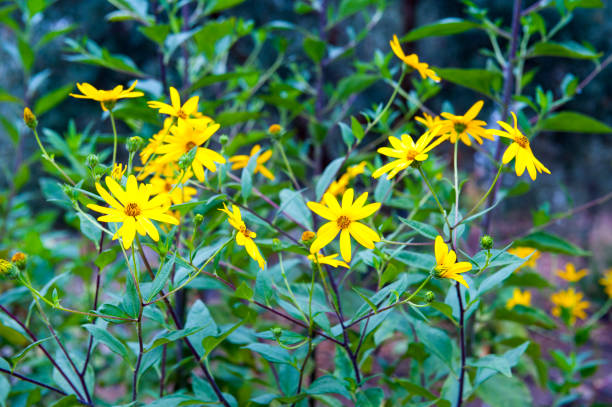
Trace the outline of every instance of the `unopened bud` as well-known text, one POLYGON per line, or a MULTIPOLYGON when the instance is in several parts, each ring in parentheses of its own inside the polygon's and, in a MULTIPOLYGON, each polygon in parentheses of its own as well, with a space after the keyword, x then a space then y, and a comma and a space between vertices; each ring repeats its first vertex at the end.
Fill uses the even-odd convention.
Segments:
POLYGON ((127 169, 127 166, 123 166, 123 164, 119 163, 115 163, 115 164, 111 172, 111 177, 117 181, 120 182, 123 176, 127 169))
POLYGON ((181 170, 185 171, 189 168, 190 168, 193 161, 195 157, 196 151, 197 153, 197 148, 192 148, 190 151, 180 157, 178 161, 178 164, 181 170))
POLYGON ((11 262, 4 259, 0 259, 0 278, 7 279, 16 279, 19 275, 19 269, 11 262))
POLYGON ((25 270, 27 262, 27 255, 22 252, 17 252, 12 256, 11 261, 19 270, 25 270))
POLYGON ((126 145, 127 149, 129 153, 134 153, 140 150, 144 145, 144 141, 141 137, 137 136, 133 136, 128 139, 126 145))
POLYGON ((38 122, 36 117, 32 111, 27 107, 24 108, 23 116, 25 124, 31 129, 34 130, 37 126, 38 122))
POLYGON ((316 235, 315 234, 313 231, 307 230, 302 233, 301 240, 306 244, 308 244, 312 242, 316 235))
POLYGON ((282 245, 280 240, 276 238, 275 237, 272 241, 272 250, 276 252, 281 251, 282 249, 282 245))
POLYGON ((430 303, 434 301, 435 299, 435 294, 431 291, 427 291, 425 294, 425 299, 426 303, 430 303))
POLYGON ((273 335, 276 340, 279 340, 282 334, 282 329, 279 327, 270 328, 273 335))
POLYGON ((229 141, 229 137, 226 135, 224 134, 219 137, 219 141, 222 146, 225 146, 229 141))
POLYGON ((194 217, 193 221, 196 228, 200 228, 199 227, 202 223, 204 219, 203 215, 199 214, 196 214, 194 217))
POLYGON ((493 248, 494 242, 492 237, 488 235, 483 235, 480 239, 480 247, 485 250, 489 250, 493 248))
POLYGON ((86 164, 89 168, 94 169, 99 163, 99 159, 98 155, 94 154, 89 154, 86 158, 86 164))
POLYGON ((276 134, 281 132, 282 131, 282 127, 278 124, 271 124, 273 125, 269 126, 268 131, 271 134, 276 134))

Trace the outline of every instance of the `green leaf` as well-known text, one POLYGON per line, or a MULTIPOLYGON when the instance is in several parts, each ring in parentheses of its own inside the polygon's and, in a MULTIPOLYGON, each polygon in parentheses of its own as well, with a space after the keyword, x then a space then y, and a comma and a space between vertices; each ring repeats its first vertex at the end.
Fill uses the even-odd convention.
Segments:
POLYGON ((165 262, 156 274, 152 284, 151 291, 147 300, 147 301, 151 301, 164 287, 167 281, 170 276, 171 272, 176 260, 177 252, 175 252, 173 257, 168 261, 165 262))
POLYGON ((484 402, 491 406, 502 407, 531 406, 532 398, 530 391, 520 379, 514 377, 510 378, 500 375, 496 375, 491 378, 482 384, 477 388, 476 393, 484 402))
POLYGON ((507 286, 528 287, 532 287, 540 289, 555 287, 548 280, 539 273, 534 272, 525 270, 518 273, 514 273, 507 279, 506 284, 507 286))
POLYGON ((80 228, 82 233, 90 240, 94 243, 97 249, 99 249, 99 244, 102 232, 100 228, 96 227, 97 221, 90 215, 84 213, 78 212, 77 215, 80 221, 80 228))
POLYGON ((595 119, 580 113, 571 111, 564 111, 550 116, 540 122, 539 126, 542 130, 560 132, 585 133, 590 133, 603 134, 612 133, 612 127, 595 119))
POLYGON ((19 98, 15 96, 14 96, 7 91, 3 89, 0 88, 0 102, 9 102, 19 104, 23 104, 23 101, 19 98))
POLYGON ((311 395, 328 394, 337 394, 347 398, 347 399, 351 399, 351 394, 347 389, 345 383, 338 378, 330 375, 325 375, 316 379, 305 392, 306 393, 311 395))
POLYGON ((488 276, 482 281, 478 287, 477 293, 474 296, 474 300, 480 296, 491 289, 500 284, 504 281, 519 267, 528 259, 519 259, 510 263, 504 267, 492 274, 488 276))
POLYGON ((430 304, 430 306, 438 311, 444 315, 453 322, 456 323, 455 319, 453 317, 453 309, 450 305, 440 302, 435 301, 430 304))
POLYGON ((302 195, 299 191, 295 191, 288 189, 281 190, 279 195, 281 202, 280 208, 278 209, 278 213, 285 212, 297 221, 312 230, 311 214, 310 211, 304 202, 304 199, 302 195))
POLYGON ((501 73, 493 71, 481 69, 444 68, 435 68, 435 71, 442 79, 473 90, 488 96, 492 97, 494 93, 498 92, 501 88, 503 77, 501 73))
POLYGON ((589 256, 590 252, 586 251, 571 243, 555 235, 546 232, 538 231, 515 241, 515 246, 531 247, 543 252, 557 253, 572 256, 589 256))
POLYGON ((376 314, 377 312, 377 308, 375 304, 364 294, 359 291, 356 287, 353 287, 353 291, 355 291, 368 305, 376 314))
POLYGON ((419 321, 415 321, 414 326, 417 336, 425 345, 428 350, 447 365, 452 367, 453 353, 453 347, 452 342, 448 335, 442 330, 429 325, 426 323, 419 321))
POLYGON ((334 160, 328 164, 320 178, 317 182, 315 187, 315 191, 316 201, 320 202, 323 195, 335 178, 338 172, 344 161, 343 156, 334 160))
POLYGON ((503 308, 499 308, 495 310, 495 320, 505 320, 517 322, 524 326, 538 326, 547 329, 555 329, 557 325, 546 313, 538 309, 521 305, 517 305, 510 310, 503 308))
POLYGON ((204 12, 205 15, 216 13, 235 6, 240 4, 246 0, 211 0, 207 2, 207 6, 204 12))
POLYGON ((120 251, 120 246, 114 246, 109 249, 104 251, 98 255, 95 261, 94 260, 95 265, 102 269, 104 268, 116 260, 118 252, 120 251))
POLYGON ((561 57, 577 59, 596 59, 602 56, 602 52, 597 53, 592 50, 577 43, 573 42, 556 43, 552 42, 539 42, 534 45, 531 56, 546 56, 561 57))
POLYGON ((172 331, 168 331, 156 337, 150 344, 146 346, 144 352, 149 352, 154 349, 165 344, 174 342, 181 339, 201 331, 206 327, 203 326, 201 327, 194 327, 186 328, 179 330, 172 331))
POLYGON ((73 88, 73 84, 67 84, 52 91, 39 98, 36 102, 34 106, 34 113, 38 116, 42 115, 62 102, 69 94, 73 88))
MULTIPOLYGON (((202 340, 202 345, 205 350, 202 360, 206 359, 210 353, 230 335, 237 329, 244 324, 250 320, 248 317, 243 319, 219 336, 213 336, 207 337, 202 340)), ((256 316, 254 310, 252 316, 256 316)))
POLYGON ((263 113, 254 111, 250 112, 249 111, 237 112, 225 111, 220 113, 216 116, 216 120, 222 127, 234 125, 238 123, 244 122, 257 119, 261 117, 263 113))
MULTIPOLYGON (((131 316, 126 313, 123 309, 116 305, 106 303, 101 305, 95 313, 102 315, 112 316, 122 318, 131 318, 131 316)), ((119 319, 107 318, 103 318, 105 321, 116 324, 121 323, 127 322, 119 319)))
POLYGON ((304 39, 303 44, 303 48, 306 53, 312 60, 317 65, 323 58, 325 56, 326 46, 325 42, 322 41, 317 38, 308 36, 304 39))
POLYGON ((252 343, 243 347, 258 353, 266 360, 273 363, 290 364, 292 365, 294 362, 294 358, 289 354, 288 350, 280 347, 262 343, 252 343))
POLYGON ((481 25, 473 22, 458 18, 446 18, 430 24, 422 26, 412 30, 401 39, 402 42, 409 41, 413 41, 424 38, 431 37, 447 36, 461 33, 472 29, 481 27, 481 25))
POLYGON ((376 3, 376 0, 342 0, 338 8, 338 13, 337 18, 333 21, 337 22, 350 16, 364 9, 371 4, 376 3))
POLYGON ((138 29, 141 33, 151 40, 159 45, 163 45, 166 38, 170 32, 170 26, 167 24, 156 24, 158 25, 146 26, 139 26, 138 29))
POLYGON ((351 129, 353 134, 357 140, 361 141, 361 140, 364 136, 364 130, 360 122, 353 116, 351 116, 351 129))
POLYGON ((24 37, 18 36, 17 46, 21 59, 22 64, 25 71, 30 71, 34 62, 35 56, 31 46, 22 38, 24 37))
POLYGON ((193 346, 201 357, 205 352, 202 346, 202 340, 206 337, 213 336, 217 336, 218 332, 218 328, 207 307, 202 301, 198 299, 191 306, 188 313, 185 325, 185 329, 190 328, 202 328, 202 330, 192 335, 190 339, 193 346))
POLYGON ((138 295, 132 276, 128 273, 126 280, 126 290, 121 303, 121 308, 132 318, 137 318, 139 313, 140 307, 140 301, 138 295))
POLYGON ((410 220, 405 218, 399 217, 400 220, 416 231, 420 234, 434 241, 439 234, 439 233, 433 226, 420 222, 414 220, 410 220))
POLYGON ((26 356, 29 351, 36 347, 40 344, 52 338, 53 337, 48 337, 36 341, 31 343, 25 348, 17 354, 13 356, 10 358, 11 362, 12 365, 10 370, 12 371, 16 368, 18 363, 26 356))
POLYGON ((527 341, 518 347, 505 353, 504 355, 500 356, 490 354, 468 364, 472 366, 490 369, 498 372, 507 377, 512 377, 511 368, 517 364, 521 356, 525 351, 529 345, 529 341, 527 341))
POLYGON ((78 400, 74 394, 72 394, 67 396, 63 397, 49 406, 50 407, 75 407, 83 405, 78 401, 78 400))
POLYGON ((126 361, 128 361, 129 355, 129 351, 126 345, 118 339, 113 336, 108 330, 99 326, 92 324, 86 324, 82 326, 89 331, 95 340, 105 345, 113 352, 117 354, 122 357, 126 361))
POLYGON ((246 282, 242 281, 238 288, 236 289, 235 293, 236 297, 250 301, 253 297, 254 292, 253 291, 250 286, 247 285, 246 282))
POLYGON ((380 79, 378 75, 364 74, 358 73, 349 76, 343 79, 338 83, 337 90, 337 97, 342 100, 354 93, 358 93, 363 91, 372 85, 378 80, 380 79))

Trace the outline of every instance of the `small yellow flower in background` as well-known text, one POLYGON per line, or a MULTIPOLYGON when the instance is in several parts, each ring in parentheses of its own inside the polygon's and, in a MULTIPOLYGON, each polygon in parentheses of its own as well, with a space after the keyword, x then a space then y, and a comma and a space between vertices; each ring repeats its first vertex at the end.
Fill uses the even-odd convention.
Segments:
POLYGON ((462 116, 453 114, 446 112, 441 113, 441 116, 447 120, 441 121, 442 127, 439 133, 443 135, 449 134, 451 143, 456 143, 459 138, 466 146, 471 146, 471 141, 469 136, 473 137, 479 144, 483 143, 483 138, 493 140, 491 131, 483 128, 487 123, 481 120, 475 120, 483 106, 484 101, 478 101, 462 116))
POLYGON ((205 167, 212 172, 216 172, 217 168, 215 163, 225 163, 226 159, 220 154, 212 150, 201 146, 220 128, 219 124, 213 122, 208 118, 196 119, 182 120, 175 126, 170 129, 171 134, 166 137, 165 143, 157 148, 157 152, 160 156, 160 163, 178 162, 181 157, 195 147, 197 150, 191 168, 197 179, 202 183, 205 177, 204 168, 205 167))
POLYGON ((513 309, 517 305, 531 306, 531 291, 520 292, 522 291, 516 287, 513 291, 513 297, 509 299, 506 303, 506 309, 513 309))
POLYGON ((395 55, 405 63, 409 66, 418 71, 423 79, 430 78, 435 81, 439 83, 440 79, 432 69, 430 69, 428 64, 423 62, 419 62, 418 54, 411 54, 406 56, 402 49, 399 40, 395 34, 392 41, 390 41, 390 45, 395 55))
POLYGON ((350 268, 350 266, 345 262, 335 258, 338 257, 338 253, 326 256, 319 253, 317 253, 315 259, 315 254, 309 254, 308 259, 315 263, 318 261, 319 264, 324 264, 329 265, 335 268, 341 267, 350 268))
POLYGON ((113 179, 120 182, 127 169, 127 166, 123 166, 123 164, 119 163, 115 163, 111 172, 111 175, 113 179))
POLYGON ((276 134, 281 132, 282 131, 282 127, 278 124, 273 124, 269 126, 268 131, 271 134, 276 134))
POLYGON ((150 199, 150 188, 144 183, 138 184, 135 176, 130 175, 127 180, 125 191, 112 177, 106 176, 105 181, 110 193, 96 182, 96 188, 102 199, 108 203, 111 207, 106 207, 94 204, 87 205, 88 208, 104 214, 97 219, 102 222, 122 223, 121 227, 115 233, 113 240, 121 237, 124 248, 127 249, 131 247, 136 232, 143 236, 148 234, 154 241, 159 241, 159 234, 152 220, 178 225, 177 219, 168 214, 169 198, 167 194, 161 194, 150 199))
POLYGON ((351 236, 360 244, 369 249, 374 249, 374 242, 381 241, 378 233, 359 221, 370 216, 380 208, 380 203, 365 204, 369 193, 365 192, 353 202, 354 194, 353 189, 349 189, 343 194, 341 207, 333 195, 326 193, 323 197, 323 204, 311 201, 306 204, 313 212, 329 221, 320 227, 316 234, 316 240, 311 244, 310 253, 317 253, 332 241, 340 232, 340 246, 342 258, 347 262, 351 262, 351 236))
POLYGON ((472 264, 468 262, 457 262, 457 257, 454 250, 449 250, 448 244, 445 244, 443 239, 441 236, 437 236, 435 240, 435 259, 436 257, 435 276, 438 278, 445 278, 452 279, 462 284, 467 288, 469 287, 463 276, 459 274, 472 270, 472 264))
POLYGON ((27 107, 25 107, 23 113, 23 118, 25 123, 30 129, 34 130, 37 126, 38 122, 36 117, 32 111, 27 107))
POLYGON ((612 299, 612 268, 610 269, 609 269, 604 273, 604 277, 599 280, 599 283, 604 286, 604 289, 607 295, 612 299))
MULTIPOLYGON (((264 150, 257 158, 257 164, 254 173, 260 173, 267 178, 274 181, 275 177, 274 174, 267 169, 264 165, 272 156, 272 150, 264 150)), ((228 159, 231 164, 232 162, 231 170, 241 169, 246 167, 251 157, 261 150, 261 146, 257 145, 253 146, 249 155, 236 155, 228 159)))
POLYGON ((170 93, 171 105, 157 101, 148 101, 147 103, 150 108, 158 109, 160 114, 165 114, 185 120, 192 116, 194 116, 197 112, 199 100, 199 96, 194 96, 190 98, 182 105, 181 104, 180 95, 176 88, 170 86, 170 93))
POLYGON ((166 118, 164 121, 164 125, 162 130, 152 136, 148 141, 146 146, 141 150, 140 155, 140 159, 143 164, 147 163, 147 162, 153 154, 157 154, 157 149, 162 143, 165 139, 169 133, 170 127, 172 126, 173 120, 170 118, 166 118))
POLYGON ((163 177, 156 175, 150 180, 151 190, 153 194, 165 193, 168 194, 171 200, 172 204, 178 205, 189 201, 197 194, 197 190, 194 187, 184 186, 184 181, 188 179, 187 175, 184 176, 180 186, 174 187, 181 178, 180 175, 176 177, 170 176, 163 177))
POLYGON ((569 289, 555 293, 551 297, 551 301, 556 305, 552 310, 552 314, 557 317, 562 316, 562 307, 568 310, 570 314, 570 323, 572 324, 577 320, 575 318, 586 319, 587 315, 585 311, 591 304, 587 301, 583 301, 584 294, 580 292, 576 292, 573 288, 569 288, 569 289))
POLYGON ((348 186, 350 181, 355 178, 359 175, 363 173, 366 165, 367 165, 367 161, 363 161, 358 164, 348 167, 346 173, 341 176, 338 180, 335 180, 331 183, 326 192, 331 194, 337 197, 345 192, 348 186))
POLYGON ((377 149, 378 153, 382 154, 395 159, 375 171, 372 175, 375 179, 388 172, 387 179, 393 178, 398 172, 407 168, 416 161, 421 162, 428 158, 428 152, 446 139, 446 136, 439 137, 435 142, 431 143, 433 139, 438 133, 439 127, 431 131, 427 131, 415 143, 410 135, 404 133, 401 137, 401 140, 391 135, 388 140, 393 148, 385 147, 377 149))
POLYGON ((415 119, 417 121, 424 125, 427 129, 431 130, 437 127, 442 123, 442 119, 438 116, 433 117, 426 113, 423 113, 423 117, 416 116, 415 119))
POLYGON ((302 242, 306 243, 311 241, 315 238, 316 234, 312 231, 308 230, 302 233, 301 238, 302 242))
POLYGON ((532 256, 514 271, 517 271, 525 267, 527 267, 535 269, 537 264, 537 259, 540 257, 541 253, 534 248, 526 247, 516 247, 508 250, 508 254, 509 253, 520 258, 526 258, 530 255, 532 256))
POLYGON ((557 276, 569 282, 577 282, 587 275, 588 271, 587 269, 582 269, 576 272, 575 266, 571 263, 567 263, 564 270, 557 270, 556 272, 557 276))
POLYGON ((544 172, 550 175, 550 172, 534 155, 531 149, 529 140, 521 132, 517 126, 517 118, 514 112, 511 112, 514 122, 514 128, 502 121, 497 122, 504 130, 491 130, 492 134, 511 139, 513 142, 506 150, 502 158, 502 162, 504 165, 515 159, 515 169, 517 176, 521 176, 524 172, 526 168, 532 181, 536 179, 536 172, 540 173, 544 172))
POLYGON ((132 85, 127 89, 123 89, 122 85, 117 86, 111 90, 99 90, 88 83, 76 84, 77 88, 81 91, 82 95, 70 93, 70 96, 83 99, 89 99, 100 102, 101 106, 104 111, 112 110, 118 99, 140 97, 144 95, 144 93, 139 91, 133 91, 138 81, 134 81, 132 85))
POLYGON ((11 262, 20 270, 23 271, 26 269, 27 261, 27 256, 25 253, 21 252, 15 252, 11 258, 11 262))
POLYGON ((239 232, 236 235, 236 243, 241 246, 244 246, 250 257, 256 261, 261 269, 263 270, 266 263, 253 239, 256 237, 256 233, 249 230, 242 219, 240 209, 237 205, 232 205, 232 211, 229 210, 224 203, 224 208, 219 210, 227 214, 229 224, 239 232))

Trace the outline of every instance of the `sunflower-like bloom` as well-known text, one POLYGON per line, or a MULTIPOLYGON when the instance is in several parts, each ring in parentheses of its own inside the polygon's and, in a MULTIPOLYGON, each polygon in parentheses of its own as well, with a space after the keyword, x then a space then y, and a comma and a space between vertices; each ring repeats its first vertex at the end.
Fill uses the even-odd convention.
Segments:
POLYGON ((197 190, 192 187, 186 186, 182 183, 188 178, 186 174, 182 180, 180 174, 176 177, 170 176, 163 177, 156 174, 150 181, 151 190, 153 194, 166 193, 169 195, 172 204, 178 205, 189 201, 197 194, 197 190), (180 181, 181 180, 181 185, 174 186, 180 181))
POLYGON ((121 180, 127 169, 127 166, 123 166, 123 164, 119 163, 115 163, 111 172, 111 177, 117 181, 121 181, 121 180))
POLYGON ((358 164, 348 167, 347 171, 337 180, 335 180, 331 183, 326 192, 331 194, 335 196, 339 196, 345 192, 348 186, 350 181, 356 177, 364 172, 365 167, 368 163, 365 161, 363 161, 358 164))
POLYGON ((364 224, 357 221, 370 216, 380 208, 380 203, 365 204, 369 193, 365 192, 353 202, 354 192, 352 187, 343 194, 341 207, 333 195, 326 193, 323 197, 323 203, 307 202, 308 206, 313 212, 329 221, 320 227, 316 234, 316 238, 310 248, 310 253, 317 253, 332 241, 340 232, 340 249, 342 257, 346 262, 351 262, 351 236, 360 244, 369 249, 375 249, 374 242, 381 241, 378 233, 364 224))
POLYGON ((604 286, 604 289, 608 297, 612 298, 612 268, 610 269, 609 269, 605 272, 604 277, 599 280, 599 283, 604 286))
POLYGON ((427 113, 423 113, 423 117, 416 116, 415 119, 417 121, 424 125, 427 129, 431 130, 437 127, 442 123, 442 119, 438 116, 431 116, 427 113))
POLYGON ((378 153, 382 154, 395 159, 375 171, 372 176, 377 179, 382 175, 388 172, 387 179, 393 178, 398 172, 407 168, 414 162, 422 162, 428 158, 428 152, 445 140, 446 136, 439 137, 435 142, 431 142, 438 133, 439 127, 423 134, 415 143, 410 135, 404 133, 401 137, 401 140, 393 136, 388 137, 392 147, 384 147, 377 149, 378 153))
POLYGON ((150 188, 143 183, 138 184, 135 176, 130 175, 127 180, 125 191, 111 176, 106 176, 105 181, 110 193, 96 182, 96 188, 102 199, 108 203, 111 207, 106 207, 94 204, 86 205, 89 209, 105 214, 97 219, 104 222, 122 223, 121 227, 115 233, 113 241, 120 236, 125 249, 131 247, 136 232, 143 236, 148 234, 154 241, 159 241, 159 233, 151 220, 168 223, 175 225, 179 223, 176 218, 168 214, 169 202, 168 194, 160 194, 150 199, 150 188))
POLYGON ((532 256, 514 271, 517 271, 526 267, 530 268, 535 269, 537 265, 537 259, 540 257, 541 253, 534 248, 526 247, 516 247, 508 250, 508 253, 521 258, 526 258, 530 255, 532 256))
POLYGON ((158 109, 160 114, 165 114, 185 120, 196 115, 199 101, 199 96, 190 97, 182 106, 179 93, 174 87, 170 87, 170 93, 171 105, 157 101, 148 101, 147 103, 150 108, 158 109))
POLYGON ((457 257, 454 250, 449 250, 448 244, 445 244, 443 239, 441 236, 437 236, 435 240, 435 251, 436 265, 434 269, 436 278, 445 278, 452 279, 462 284, 467 288, 469 287, 463 276, 459 274, 472 270, 472 264, 468 262, 457 262, 457 257))
POLYGON ((522 291, 516 287, 513 291, 513 297, 509 299, 506 303, 506 308, 510 310, 514 308, 516 305, 531 306, 531 291, 520 292, 522 291))
POLYGON ((392 41, 390 41, 390 45, 395 55, 400 59, 406 64, 419 72, 419 73, 423 79, 430 78, 438 83, 440 79, 432 69, 430 69, 428 64, 423 62, 419 62, 418 54, 411 54, 406 56, 402 49, 398 39, 395 34, 392 41))
POLYGON ((148 162, 148 160, 154 155, 152 154, 157 154, 157 148, 162 145, 163 141, 165 141, 165 137, 169 134, 169 130, 173 123, 173 119, 169 118, 165 118, 163 129, 155 134, 147 141, 147 145, 141 150, 140 155, 140 159, 143 164, 148 162))
POLYGON ((181 157, 192 149, 197 148, 191 167, 196 177, 200 182, 204 181, 205 176, 203 166, 212 172, 216 172, 217 168, 215 163, 225 164, 226 160, 222 155, 210 149, 201 146, 219 129, 220 125, 207 118, 197 119, 180 120, 177 125, 170 129, 170 135, 166 136, 166 143, 157 148, 157 152, 160 156, 160 163, 178 162, 181 157))
POLYGON ((133 91, 138 81, 134 81, 132 85, 127 89, 123 89, 122 85, 117 86, 111 90, 99 90, 90 84, 88 83, 76 84, 77 87, 82 94, 76 94, 70 93, 70 96, 83 99, 89 99, 100 102, 101 106, 104 111, 112 110, 119 99, 140 97, 144 95, 144 93, 139 91, 133 91))
POLYGON ((569 282, 577 282, 579 281, 588 274, 588 269, 582 269, 577 272, 573 263, 567 263, 564 270, 560 270, 560 269, 556 271, 557 276, 569 282))
MULTIPOLYGON (((254 172, 254 174, 259 172, 260 173, 267 178, 274 181, 275 177, 274 174, 267 169, 264 165, 272 156, 272 150, 266 150, 260 154, 257 158, 257 163, 254 172)), ((236 155, 229 158, 229 162, 232 163, 231 170, 245 168, 248 164, 251 157, 261 150, 261 146, 258 145, 253 146, 249 155, 236 155)))
POLYGON ((580 292, 576 292, 573 288, 569 288, 569 289, 555 293, 551 296, 551 300, 555 306, 552 310, 552 314, 557 317, 562 316, 562 309, 566 309, 569 313, 570 317, 570 323, 572 324, 577 320, 575 318, 586 319, 587 315, 585 311, 591 304, 587 301, 583 301, 584 294, 580 292))
POLYGON ((520 131, 517 126, 517 118, 514 112, 511 112, 514 122, 514 128, 502 121, 497 122, 504 130, 491 130, 492 135, 493 134, 514 140, 506 150, 502 158, 502 162, 504 165, 515 159, 515 169, 517 176, 521 176, 524 172, 526 168, 532 181, 536 179, 536 172, 540 173, 544 172, 550 175, 550 172, 534 155, 531 149, 529 140, 520 131))
POLYGON ((315 258, 315 254, 310 254, 307 258, 314 263, 318 262, 320 264, 325 264, 335 268, 341 267, 350 268, 350 266, 345 262, 335 258, 339 256, 337 253, 330 255, 325 256, 319 253, 317 253, 315 258))
POLYGON ((448 134, 450 138, 450 143, 456 143, 459 138, 465 144, 469 146, 472 144, 469 136, 473 137, 479 144, 483 143, 483 138, 491 140, 494 139, 491 131, 483 128, 487 123, 481 120, 474 120, 482 108, 484 103, 483 101, 478 101, 462 116, 451 114, 447 112, 441 113, 441 116, 446 119, 441 122, 442 126, 439 133, 442 135, 448 134))
POLYGON ((232 210, 231 212, 224 203, 224 208, 219 210, 227 214, 229 224, 237 230, 236 239, 236 243, 241 246, 244 246, 250 257, 258 263, 259 267, 263 270, 265 266, 265 261, 253 239, 256 237, 256 233, 248 229, 242 219, 240 209, 237 205, 232 205, 232 210))

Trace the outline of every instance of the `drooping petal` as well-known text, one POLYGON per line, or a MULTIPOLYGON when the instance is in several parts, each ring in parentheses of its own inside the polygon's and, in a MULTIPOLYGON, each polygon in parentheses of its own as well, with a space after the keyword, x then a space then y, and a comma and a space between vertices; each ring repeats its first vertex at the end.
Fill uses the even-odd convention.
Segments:
POLYGON ((351 243, 350 234, 348 230, 349 229, 345 229, 340 232, 340 251, 343 258, 346 262, 350 262, 351 260, 351 243))
POLYGON ((310 250, 311 253, 316 253, 320 251, 324 247, 330 243, 336 237, 340 230, 336 222, 328 222, 320 227, 317 232, 315 241, 312 244, 310 250))

